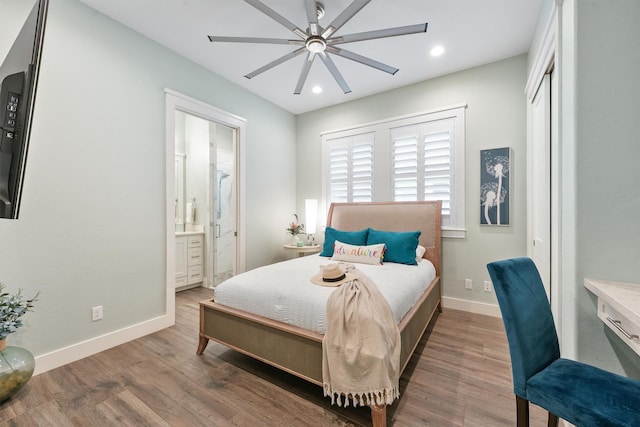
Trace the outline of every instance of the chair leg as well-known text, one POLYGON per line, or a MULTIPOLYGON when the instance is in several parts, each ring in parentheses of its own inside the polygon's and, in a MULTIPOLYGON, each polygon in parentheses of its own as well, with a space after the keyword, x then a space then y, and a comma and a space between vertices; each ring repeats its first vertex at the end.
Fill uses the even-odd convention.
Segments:
POLYGON ((550 412, 549 411, 548 420, 548 427, 557 427, 558 425, 558 416, 550 412))
POLYGON ((526 400, 516 395, 517 419, 517 427, 529 427, 529 404, 528 400, 526 400))

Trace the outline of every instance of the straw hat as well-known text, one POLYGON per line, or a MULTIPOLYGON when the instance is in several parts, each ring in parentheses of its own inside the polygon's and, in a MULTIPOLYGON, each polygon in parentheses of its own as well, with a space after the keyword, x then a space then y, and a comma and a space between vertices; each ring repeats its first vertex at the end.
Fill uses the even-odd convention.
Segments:
POLYGON ((333 263, 325 266, 321 266, 321 271, 310 279, 315 284, 322 286, 327 286, 336 287, 346 282, 348 282, 358 277, 353 273, 345 273, 341 267, 337 264, 333 263))

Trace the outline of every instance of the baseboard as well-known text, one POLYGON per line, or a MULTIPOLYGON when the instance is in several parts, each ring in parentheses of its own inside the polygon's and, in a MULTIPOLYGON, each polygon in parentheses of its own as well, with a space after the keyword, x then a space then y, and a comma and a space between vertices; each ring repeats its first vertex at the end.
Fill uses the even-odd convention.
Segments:
MULTIPOLYGON (((173 325, 175 321, 175 316, 164 315, 153 319, 115 331, 35 357, 36 363, 34 375, 40 374, 78 360, 158 331, 173 325)), ((442 304, 444 309, 453 309, 497 317, 501 317, 499 307, 495 305, 448 297, 442 297, 442 304)))
POLYGON ((500 310, 498 305, 484 303, 443 296, 442 299, 442 305, 444 309, 452 309, 464 311, 501 318, 500 310))
POLYGON ((35 366, 34 375, 37 375, 92 355, 108 349, 169 327, 175 323, 175 316, 167 315, 162 316, 112 332, 35 357, 35 366))

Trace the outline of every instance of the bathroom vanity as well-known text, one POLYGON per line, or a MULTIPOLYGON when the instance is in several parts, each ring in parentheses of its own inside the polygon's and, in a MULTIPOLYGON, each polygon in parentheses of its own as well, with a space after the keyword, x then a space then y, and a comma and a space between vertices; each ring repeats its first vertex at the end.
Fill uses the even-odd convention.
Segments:
POLYGON ((201 285, 203 278, 203 258, 204 236, 204 232, 176 232, 175 237, 175 285, 176 291, 182 290, 201 285))

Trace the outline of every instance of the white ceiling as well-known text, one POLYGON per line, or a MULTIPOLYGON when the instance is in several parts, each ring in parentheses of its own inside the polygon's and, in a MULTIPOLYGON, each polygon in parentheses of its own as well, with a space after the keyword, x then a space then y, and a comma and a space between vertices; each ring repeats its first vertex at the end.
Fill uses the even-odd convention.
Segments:
MULTIPOLYGON (((394 0, 373 0, 341 28, 335 35, 342 35, 428 22, 428 31, 424 33, 350 43, 341 47, 400 69, 394 76, 358 63, 333 55, 332 59, 353 91, 345 95, 318 57, 314 62, 301 95, 292 94, 306 56, 302 54, 251 79, 246 79, 244 75, 297 48, 299 46, 235 43, 211 43, 206 35, 297 39, 293 33, 246 2, 239 0, 79 0, 91 7, 256 94, 293 113, 298 114, 392 89, 450 73, 525 53, 529 50, 542 0, 394 0), (447 50, 441 57, 430 57, 429 52, 435 45, 441 45, 447 50), (312 93, 311 88, 316 85, 324 88, 321 94, 312 93)), ((307 29, 304 0, 261 0, 268 6, 303 29, 307 29)), ((327 12, 319 24, 326 26, 350 4, 353 0, 322 0, 327 12)))

